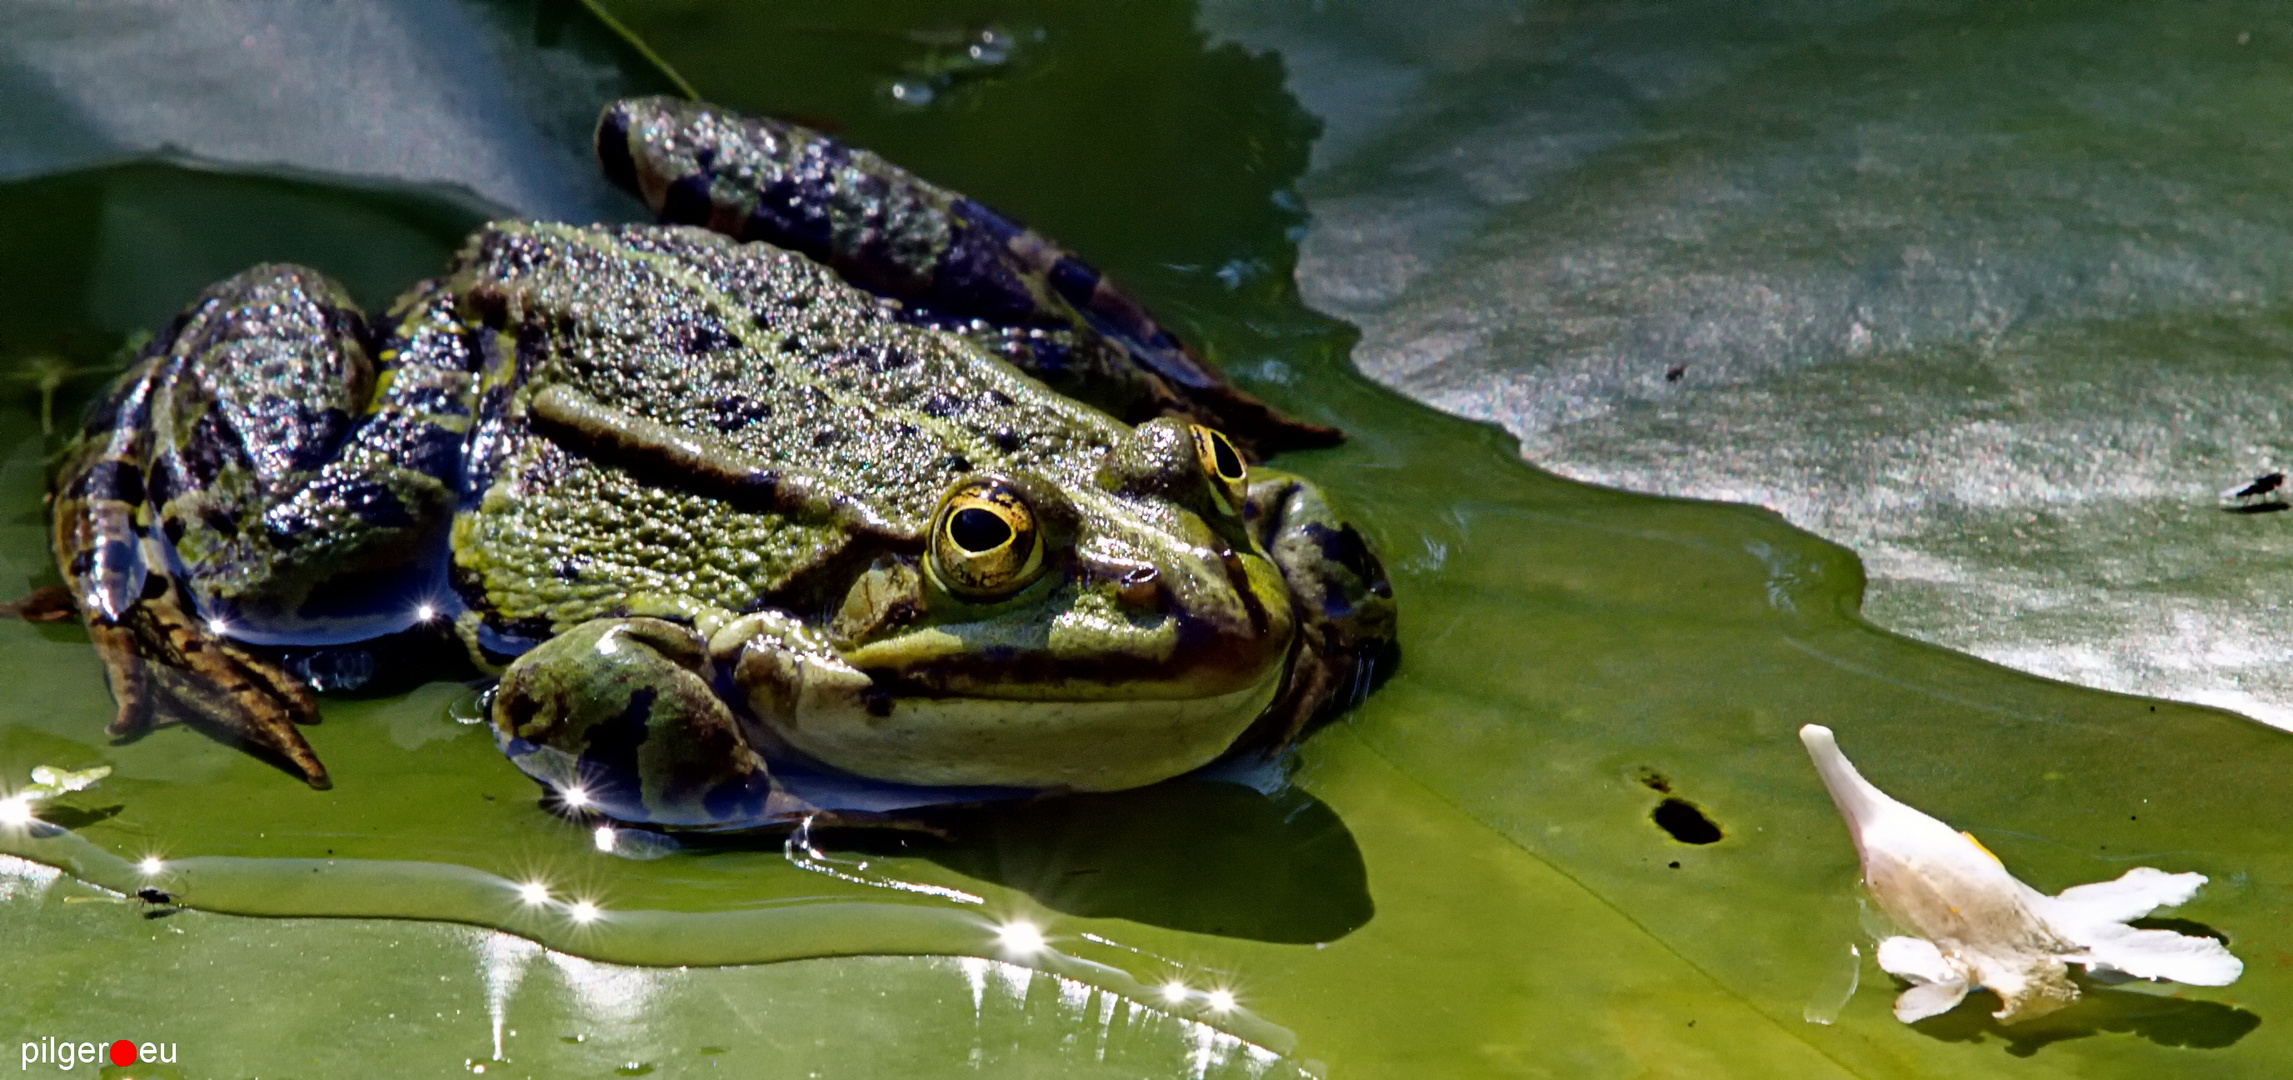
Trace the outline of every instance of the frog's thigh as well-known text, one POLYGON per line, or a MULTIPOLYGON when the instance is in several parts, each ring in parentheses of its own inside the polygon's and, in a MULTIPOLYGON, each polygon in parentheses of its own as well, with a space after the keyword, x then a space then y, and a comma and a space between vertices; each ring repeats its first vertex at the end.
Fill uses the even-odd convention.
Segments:
POLYGON ((705 645, 691 629, 657 618, 594 619, 576 626, 519 657, 505 672, 492 704, 492 721, 522 769, 552 784, 578 783, 586 800, 617 820, 673 825, 727 824, 757 816, 770 789, 766 766, 745 737, 733 713, 714 691, 705 645), (549 763, 571 761, 571 777, 549 763), (532 754, 511 739, 544 748, 532 754))
POLYGON ((1380 562, 1358 530, 1341 520, 1316 484, 1273 470, 1254 470, 1244 512, 1248 526, 1283 574, 1291 595, 1299 634, 1291 670, 1279 697, 1243 742, 1272 748, 1290 742, 1313 723, 1357 702, 1396 660, 1396 621, 1392 590, 1380 562))
POLYGON ((362 346, 363 320, 344 290, 313 270, 277 265, 258 267, 212 286, 155 342, 71 450, 59 478, 54 530, 55 549, 109 671, 120 709, 110 731, 132 736, 155 722, 156 689, 167 687, 201 716, 288 759, 314 786, 326 787, 327 774, 293 724, 315 719, 316 706, 306 686, 269 663, 234 647, 212 630, 213 613, 197 611, 198 579, 218 567, 267 574, 261 513, 279 492, 335 451, 371 384, 372 368, 362 346))

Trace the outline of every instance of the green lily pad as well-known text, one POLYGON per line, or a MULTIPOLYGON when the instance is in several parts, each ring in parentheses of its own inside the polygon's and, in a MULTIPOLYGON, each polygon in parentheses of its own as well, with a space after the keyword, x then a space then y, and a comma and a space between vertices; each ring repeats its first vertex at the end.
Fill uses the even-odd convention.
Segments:
MULTIPOLYGON (((1503 432, 1430 411, 1354 374, 1351 328, 1304 308, 1289 284, 1316 124, 1289 93, 1282 58, 1211 40, 1182 8, 1011 4, 973 23, 925 6, 770 10, 730 3, 614 5, 634 33, 712 99, 815 121, 991 201, 1083 250, 1260 393, 1353 433, 1347 447, 1282 460, 1327 485, 1384 552, 1403 606, 1403 666, 1351 715, 1306 743, 1285 786, 1202 781, 986 814, 948 839, 821 835, 803 847, 694 847, 642 862, 604 855, 467 725, 469 688, 435 683, 392 698, 330 699, 310 738, 338 781, 324 794, 191 729, 109 744, 100 669, 76 628, 0 625, 0 677, 25 690, 0 703, 0 777, 112 765, 102 784, 40 805, 65 835, 0 834, 1 923, 11 947, 0 1028, 72 1040, 157 1039, 177 1045, 183 1075, 488 1069, 488 1075, 882 1074, 1856 1077, 2263 1075, 2288 1054, 2276 1015, 2289 1003, 2284 810, 2265 795, 2293 762, 2287 736, 2213 710, 2051 683, 1873 628, 1859 617, 1864 571, 1854 556, 1758 508, 1624 494, 1535 471, 1503 432), (1839 1003, 1859 933, 1852 849, 1792 732, 1826 722, 1875 783, 1977 835, 2028 881, 2050 891, 2145 864, 2214 878, 2179 916, 2225 934, 2250 967, 2239 985, 2169 997, 2109 987, 2041 1024, 2002 1031, 1970 1005, 1912 1028, 1893 1021, 1886 976, 1839 1003), (1050 952, 1010 952, 1017 920, 1043 929, 1050 952), (121 895, 149 884, 191 908, 145 907, 121 895)), ((370 306, 436 267, 492 204, 432 187, 139 163, 58 171, 0 186, 0 360, 37 349, 93 364, 129 329, 157 324, 208 280, 262 259, 296 259, 337 275, 370 306)), ((0 582, 51 581, 39 521, 45 439, 29 394, 0 408, 0 582)), ((559 131, 595 103, 568 99, 534 128, 559 131)), ((502 56, 538 46, 506 34, 502 56)))

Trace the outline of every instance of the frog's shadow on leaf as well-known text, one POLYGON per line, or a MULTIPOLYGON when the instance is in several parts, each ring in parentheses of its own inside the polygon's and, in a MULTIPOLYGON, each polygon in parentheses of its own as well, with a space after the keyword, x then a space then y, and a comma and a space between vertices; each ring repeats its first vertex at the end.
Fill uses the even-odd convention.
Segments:
POLYGON ((1349 830, 1330 808, 1294 786, 1268 795, 1241 784, 1184 778, 1129 791, 1071 795, 932 814, 929 823, 939 835, 859 836, 852 841, 891 854, 918 856, 962 873, 1022 891, 1051 909, 1081 917, 1116 917, 1178 930, 1281 943, 1323 943, 1341 938, 1368 922, 1374 912, 1362 856, 1349 830))
POLYGON ((2009 1027, 1989 1015, 1998 1005, 1989 991, 1978 991, 1951 1012, 1911 1025, 1918 1032, 1944 1041, 1978 1043, 1992 1037, 2004 1041, 2009 1055, 2028 1058, 2051 1044, 2107 1032, 2136 1035, 2162 1046, 2206 1050, 2229 1048, 2261 1025, 2260 1015, 2220 1002, 2169 997, 2118 989, 2075 975, 2081 989, 2081 999, 2061 1011, 2009 1027))

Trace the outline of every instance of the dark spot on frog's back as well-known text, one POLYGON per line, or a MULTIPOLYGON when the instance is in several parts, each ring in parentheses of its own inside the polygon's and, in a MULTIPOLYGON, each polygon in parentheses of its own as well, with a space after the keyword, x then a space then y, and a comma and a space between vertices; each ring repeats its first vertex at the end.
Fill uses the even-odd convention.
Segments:
POLYGON ((400 463, 407 468, 450 484, 455 481, 459 473, 464 436, 439 426, 425 423, 406 433, 397 456, 400 463))
POLYGON ((720 432, 734 432, 769 417, 772 411, 768 403, 737 394, 730 394, 718 398, 710 405, 710 424, 720 432))
POLYGON ((953 415, 960 410, 961 404, 954 397, 944 392, 934 392, 918 403, 918 410, 928 416, 938 419, 944 419, 953 415))
POLYGON ((1036 320, 1040 316, 1033 297, 1010 268, 1003 254, 1012 238, 1021 232, 1018 226, 971 199, 960 199, 951 206, 951 219, 958 224, 940 257, 931 285, 931 302, 936 305, 1002 325, 1013 325, 1036 320))
POLYGON ((820 192, 807 192, 802 184, 783 179, 761 189, 756 206, 742 226, 741 240, 762 241, 821 260, 828 256, 832 235, 832 224, 826 215, 818 211, 820 192))
POLYGON ((226 540, 236 537, 239 530, 237 516, 227 511, 216 508, 208 508, 200 511, 200 520, 204 526, 226 540))
POLYGON ((688 355, 704 356, 737 346, 738 340, 727 329, 715 320, 704 318, 696 321, 686 335, 684 350, 688 355))

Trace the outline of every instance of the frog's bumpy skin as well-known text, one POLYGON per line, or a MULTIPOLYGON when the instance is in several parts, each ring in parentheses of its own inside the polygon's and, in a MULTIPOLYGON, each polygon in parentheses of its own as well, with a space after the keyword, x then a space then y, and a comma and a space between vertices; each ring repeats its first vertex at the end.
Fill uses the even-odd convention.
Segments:
POLYGON ((742 116, 707 104, 657 97, 618 102, 604 111, 597 133, 597 152, 609 179, 643 199, 665 223, 689 224, 803 253, 864 287, 902 301, 909 320, 970 335, 983 346, 1052 387, 1134 423, 1159 415, 1186 415, 1225 431, 1253 457, 1285 449, 1336 445, 1343 433, 1285 415, 1234 385, 1199 359, 1094 267, 989 208, 917 177, 875 155, 783 121, 742 116))

